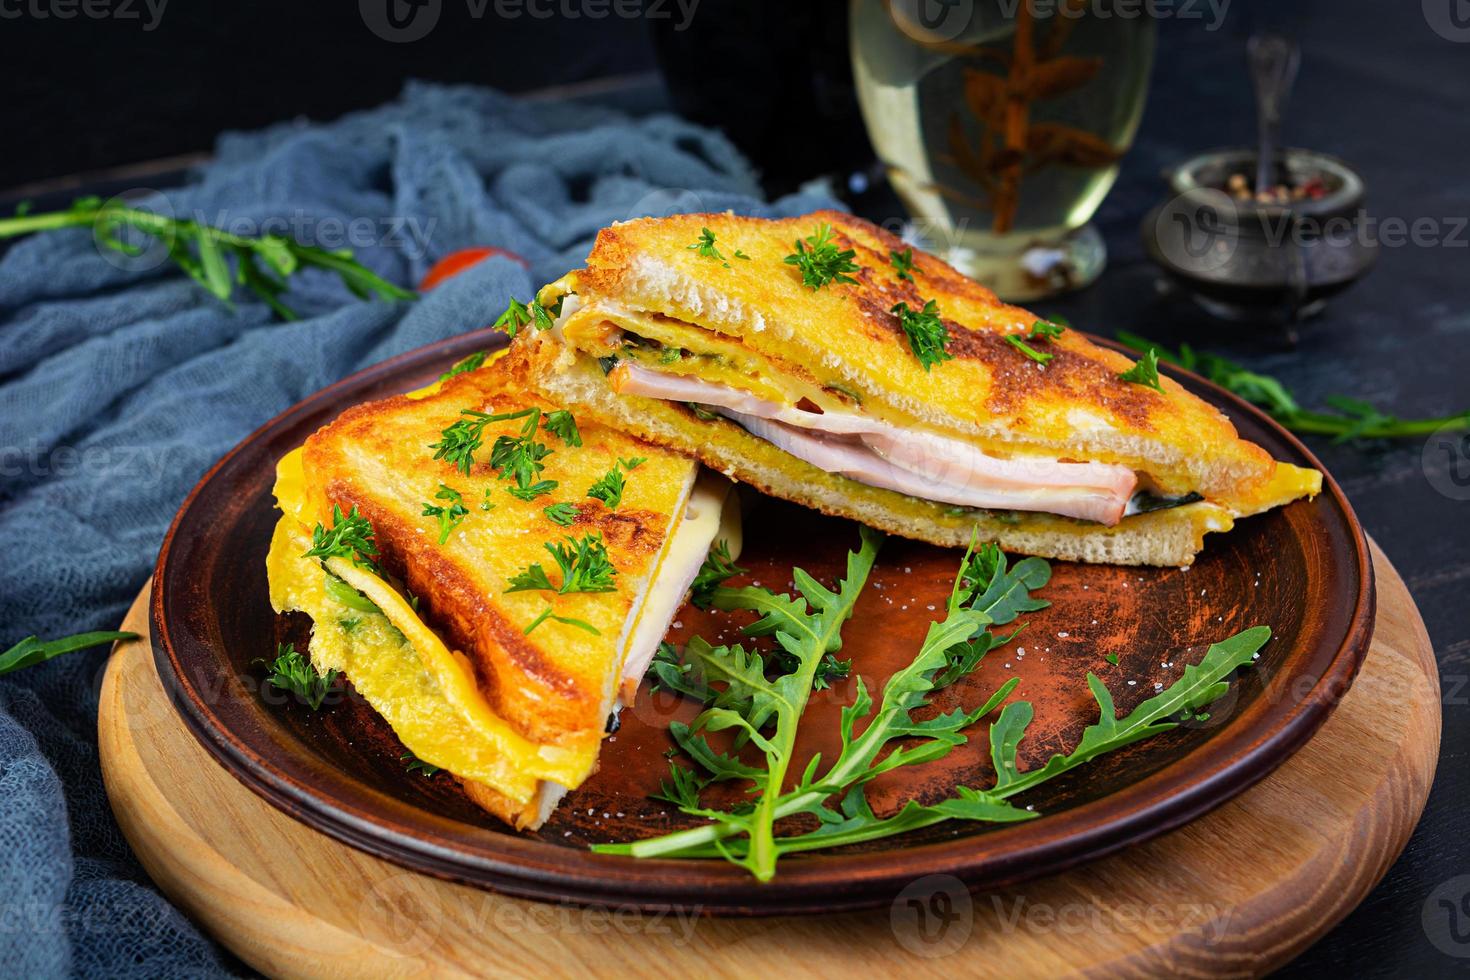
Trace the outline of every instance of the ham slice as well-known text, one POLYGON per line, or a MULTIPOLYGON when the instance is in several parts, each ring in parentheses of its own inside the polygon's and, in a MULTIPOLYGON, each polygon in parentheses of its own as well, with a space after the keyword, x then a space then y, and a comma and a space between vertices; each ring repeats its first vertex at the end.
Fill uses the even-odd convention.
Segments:
POLYGON ((758 437, 819 468, 867 484, 927 500, 979 508, 1043 512, 1114 525, 1121 519, 1138 481, 1128 467, 1095 462, 1073 463, 1034 457, 1001 458, 986 454, 964 441, 921 430, 906 430, 858 413, 809 412, 794 406, 783 406, 731 387, 691 377, 667 374, 625 362, 618 365, 610 379, 618 393, 708 405, 758 437))

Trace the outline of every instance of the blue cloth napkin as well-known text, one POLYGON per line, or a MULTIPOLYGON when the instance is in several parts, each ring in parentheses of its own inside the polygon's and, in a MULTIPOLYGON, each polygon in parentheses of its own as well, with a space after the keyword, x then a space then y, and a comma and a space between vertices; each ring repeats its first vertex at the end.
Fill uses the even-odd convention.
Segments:
MULTIPOLYGON (((524 256, 530 270, 504 257, 483 262, 412 303, 360 302, 328 274, 301 273, 284 299, 303 319, 283 324, 249 297, 222 305, 155 253, 130 259, 97 247, 88 229, 44 233, 17 243, 0 261, 0 649, 33 632, 44 638, 116 626, 150 572, 163 533, 186 492, 212 463, 262 422, 303 397, 371 363, 494 320, 510 300, 582 263, 595 232, 614 220, 703 209, 783 216, 830 204, 802 195, 764 206, 751 169, 722 136, 668 116, 630 118, 604 107, 520 102, 484 89, 410 84, 397 102, 324 125, 290 124, 220 139, 215 158, 184 186, 149 197, 152 206, 242 232, 285 231, 308 243, 353 248, 359 259, 392 282, 412 286, 438 257, 466 246, 495 245, 524 256)), ((158 977, 227 975, 241 966, 204 936, 153 888, 113 821, 98 769, 95 714, 106 652, 97 649, 0 678, 0 975, 158 977)))

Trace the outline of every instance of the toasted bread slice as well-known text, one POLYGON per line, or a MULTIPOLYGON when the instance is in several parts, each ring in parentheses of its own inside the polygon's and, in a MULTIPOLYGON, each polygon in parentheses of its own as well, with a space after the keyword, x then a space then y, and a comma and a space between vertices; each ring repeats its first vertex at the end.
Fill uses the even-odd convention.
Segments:
POLYGON ((418 396, 398 396, 351 408, 281 461, 276 494, 284 512, 269 559, 272 601, 278 610, 300 609, 313 617, 312 659, 319 669, 341 669, 419 758, 459 776, 473 800, 516 826, 539 826, 563 793, 591 773, 632 644, 659 640, 675 607, 662 592, 683 594, 713 535, 709 527, 691 550, 695 567, 669 572, 669 556, 695 522, 686 520, 698 469, 696 462, 591 422, 580 424, 580 447, 542 430, 537 437, 549 450, 538 478, 558 482, 552 493, 521 500, 487 463, 496 436, 518 434, 522 420, 488 423, 468 476, 430 448, 466 409, 492 414, 555 406, 521 386, 506 360, 444 381, 418 396), (559 569, 543 545, 589 536, 599 538, 615 571, 613 591, 559 593, 553 590, 507 591, 512 577, 537 563, 560 585, 559 569), (314 525, 332 528, 335 510, 356 511, 371 524, 381 574, 342 557, 308 558, 314 525), (616 508, 585 494, 621 460, 627 476, 616 508), (451 505, 442 488, 454 489, 466 512, 447 529, 426 508, 451 505), (572 503, 578 514, 563 528, 543 511, 555 502, 572 503))
POLYGON ((709 214, 631 221, 602 231, 585 267, 542 290, 543 305, 568 296, 554 332, 531 331, 520 338, 538 388, 660 445, 699 456, 707 464, 777 495, 938 544, 963 544, 972 527, 1013 549, 1060 558, 1140 564, 1188 564, 1209 530, 1224 530, 1236 518, 1319 491, 1321 474, 1278 464, 1261 448, 1241 438, 1224 414, 1165 377, 1160 390, 1119 378, 1134 362, 1072 330, 1030 344, 1049 358, 1040 365, 1005 339, 1030 332, 1038 318, 1009 305, 933 256, 914 251, 912 281, 900 277, 891 257, 909 246, 874 226, 836 211, 777 221, 709 214), (1204 500, 1172 509, 1121 517, 1125 491, 1113 490, 1112 526, 1077 521, 1036 508, 978 510, 860 482, 797 459, 733 422, 679 402, 616 391, 631 364, 648 376, 715 384, 772 405, 828 416, 846 412, 906 432, 944 437, 994 459, 1103 466, 1159 497, 1204 500), (786 258, 822 224, 838 248, 853 250, 852 283, 833 282, 813 291, 786 258), (916 311, 934 300, 949 335, 949 358, 924 368, 892 310, 899 302, 916 311), (719 260, 691 247, 707 228, 714 237, 719 260))

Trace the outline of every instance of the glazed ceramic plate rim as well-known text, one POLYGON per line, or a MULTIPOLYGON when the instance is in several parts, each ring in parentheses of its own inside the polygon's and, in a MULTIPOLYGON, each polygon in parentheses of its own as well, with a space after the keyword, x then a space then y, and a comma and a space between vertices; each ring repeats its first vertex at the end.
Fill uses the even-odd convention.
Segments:
MULTIPOLYGON (((846 910, 880 905, 912 880, 931 874, 955 875, 971 887, 1000 887, 1090 861, 1182 825, 1232 798, 1273 770, 1313 734, 1349 687, 1367 651, 1373 624, 1373 573, 1365 536, 1340 488, 1326 471, 1319 505, 1335 507, 1350 533, 1357 586, 1352 614, 1337 650, 1305 695, 1265 714, 1256 726, 1229 723, 1188 755, 1141 779, 1091 802, 985 835, 992 844, 1004 833, 1003 845, 977 856, 973 837, 867 853, 812 855, 784 863, 774 883, 760 886, 739 868, 714 861, 639 860, 564 847, 504 831, 483 831, 470 842, 448 832, 451 821, 391 796, 350 782, 348 776, 303 782, 257 751, 259 733, 234 731, 190 681, 182 660, 194 645, 193 655, 214 656, 207 646, 170 630, 170 560, 180 528, 191 531, 191 511, 200 496, 245 448, 294 423, 366 400, 370 388, 430 375, 469 353, 504 340, 488 328, 441 341, 375 364, 299 402, 252 433, 205 474, 181 506, 160 550, 153 585, 150 625, 156 666, 171 700, 195 737, 241 782, 295 819, 374 855, 425 873, 524 897, 654 909, 687 907, 718 914, 781 914, 846 910)), ((1168 372, 1233 415, 1249 415, 1321 471, 1321 464, 1298 440, 1257 409, 1197 376, 1171 368, 1168 372)), ((241 693, 225 682, 212 695, 221 703, 241 693)))

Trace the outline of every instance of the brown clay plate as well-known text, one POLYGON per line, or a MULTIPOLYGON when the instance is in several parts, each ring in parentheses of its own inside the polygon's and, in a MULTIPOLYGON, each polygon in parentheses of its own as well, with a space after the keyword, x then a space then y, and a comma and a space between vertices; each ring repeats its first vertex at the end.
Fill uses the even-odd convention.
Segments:
MULTIPOLYGON (((1013 675, 1023 679, 1013 697, 1033 701, 1037 714, 1019 754, 1024 769, 1072 747, 1097 713, 1084 681, 1087 670, 1098 674, 1125 712, 1201 657, 1207 643, 1264 622, 1275 636, 1207 718, 1101 758, 1018 799, 1046 816, 1000 827, 951 823, 843 851, 787 858, 767 886, 724 862, 647 860, 592 854, 586 845, 653 835, 694 822, 649 797, 666 773, 667 724, 694 714, 692 706, 644 688, 601 754, 601 770, 568 797, 538 834, 516 834, 471 805, 450 778, 406 773, 390 729, 350 690, 314 714, 266 685, 255 660, 270 655, 279 639, 305 640, 307 622, 272 614, 263 565, 277 514, 270 491, 277 459, 350 405, 420 386, 466 354, 496 342, 481 330, 376 365, 305 400, 257 430, 206 474, 181 508, 161 550, 153 586, 152 637, 159 674, 193 733, 238 779, 282 810, 329 835, 412 869, 526 897, 648 908, 695 907, 707 913, 748 915, 845 910, 882 904, 915 878, 936 873, 956 875, 972 887, 998 887, 1075 865, 1167 831, 1217 806, 1269 773, 1312 735, 1353 680, 1371 637, 1374 603, 1371 565, 1361 529, 1337 485, 1328 477, 1320 497, 1241 522, 1231 534, 1215 536, 1189 571, 1054 564, 1047 609, 1031 615, 1020 639, 987 657, 978 671, 938 697, 939 709, 977 704, 1013 675)), ((873 691, 913 655, 955 572, 959 553, 890 538, 845 634, 844 653, 873 691)), ((746 520, 747 577, 784 590, 794 563, 830 584, 858 537, 856 525, 764 500, 746 520)), ((868 797, 880 814, 910 798, 933 803, 959 785, 988 786, 992 779, 983 728, 947 758, 874 784, 868 797)), ((1249 405, 1192 375, 1171 371, 1186 386, 1230 413, 1241 433, 1283 460, 1321 467, 1299 442, 1249 405)), ((816 750, 833 758, 839 710, 855 693, 853 679, 813 696, 793 772, 816 750)), ((734 636, 738 620, 685 608, 670 638, 734 636)))

